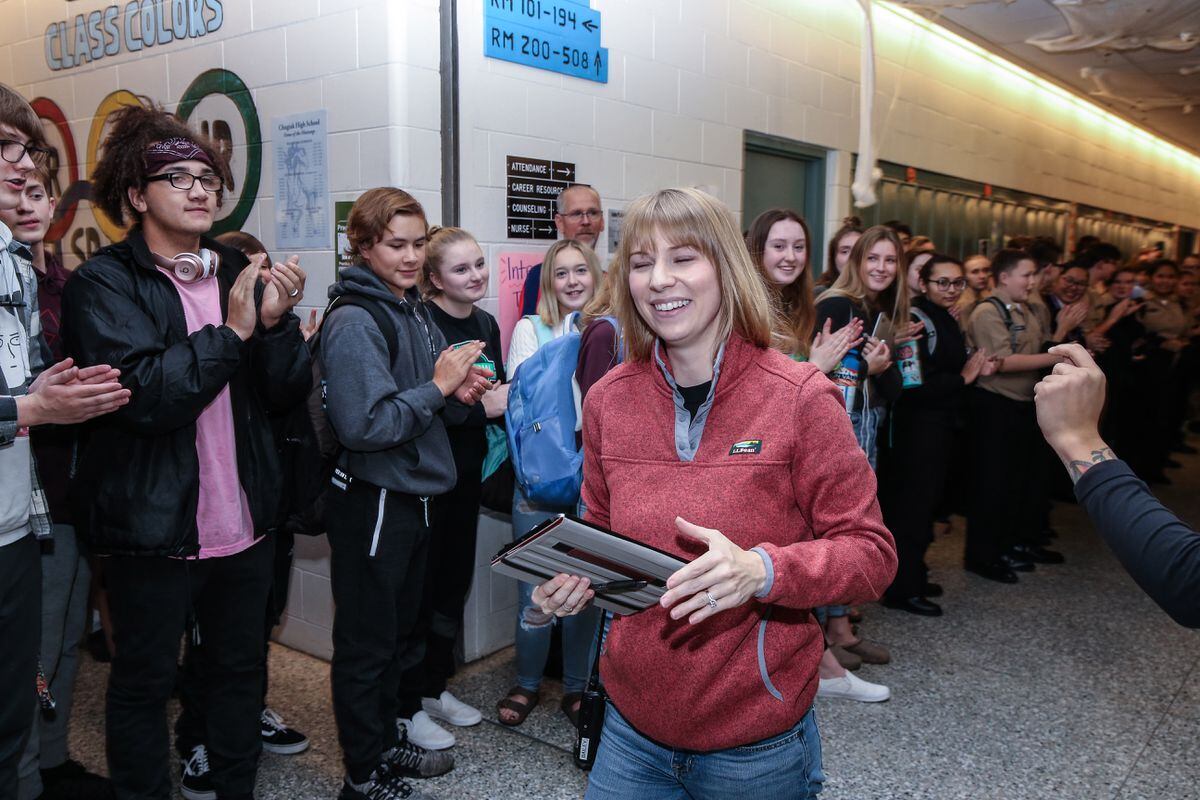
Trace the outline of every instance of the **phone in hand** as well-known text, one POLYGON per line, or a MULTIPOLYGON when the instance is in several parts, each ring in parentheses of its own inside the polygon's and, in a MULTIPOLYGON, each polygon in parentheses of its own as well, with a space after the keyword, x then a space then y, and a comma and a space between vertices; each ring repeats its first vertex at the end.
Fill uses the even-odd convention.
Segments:
POLYGON ((1145 296, 1145 288, 1140 285, 1135 285, 1132 290, 1131 295, 1132 299, 1141 301, 1145 296))

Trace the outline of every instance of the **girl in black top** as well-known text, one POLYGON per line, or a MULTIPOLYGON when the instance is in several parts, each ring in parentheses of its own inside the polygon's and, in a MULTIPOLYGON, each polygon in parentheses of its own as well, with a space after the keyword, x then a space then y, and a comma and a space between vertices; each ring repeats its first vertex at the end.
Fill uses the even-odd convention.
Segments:
POLYGON ((962 391, 981 374, 990 374, 995 368, 983 349, 968 356, 961 328, 951 313, 967 284, 962 263, 948 256, 935 255, 922 266, 919 277, 922 293, 913 299, 912 320, 924 324, 924 335, 917 342, 921 371, 921 384, 904 389, 893 407, 891 425, 880 458, 880 501, 887 525, 896 539, 899 562, 896 579, 885 595, 884 605, 927 616, 940 616, 943 610, 927 596, 939 592, 929 581, 923 557, 932 539, 933 524, 944 494, 962 391))
POLYGON ((508 388, 504 372, 499 327, 494 317, 474 304, 486 296, 489 283, 489 270, 479 245, 470 233, 460 228, 430 228, 421 284, 422 295, 433 320, 451 346, 458 342, 485 341, 483 356, 490 361, 494 387, 473 407, 463 424, 446 427, 458 480, 453 490, 437 498, 434 504, 424 604, 418 625, 425 638, 425 659, 410 670, 401 682, 401 715, 410 719, 409 738, 416 744, 435 750, 454 745, 455 737, 432 720, 437 719, 459 727, 478 724, 483 717, 478 710, 461 702, 447 690, 447 680, 455 673, 454 649, 474 571, 483 463, 488 451, 486 428, 488 423, 503 424, 508 388))

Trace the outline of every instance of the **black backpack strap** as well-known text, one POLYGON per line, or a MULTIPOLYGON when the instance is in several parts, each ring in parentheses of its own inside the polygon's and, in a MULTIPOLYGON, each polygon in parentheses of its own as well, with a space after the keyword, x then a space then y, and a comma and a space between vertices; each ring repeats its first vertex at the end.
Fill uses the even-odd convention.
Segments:
POLYGON ((1017 353, 1018 345, 1018 332, 1015 327, 1013 318, 1007 306, 1001 299, 994 296, 989 296, 985 302, 991 303, 998 311, 1002 319, 1009 334, 1010 347, 1014 355, 1017 353))
POLYGON ((399 352, 399 340, 394 321, 380 302, 360 295, 350 294, 342 294, 332 299, 326 308, 321 323, 322 328, 330 313, 338 307, 349 306, 359 307, 368 312, 384 337, 389 355, 389 363, 394 364, 399 352))

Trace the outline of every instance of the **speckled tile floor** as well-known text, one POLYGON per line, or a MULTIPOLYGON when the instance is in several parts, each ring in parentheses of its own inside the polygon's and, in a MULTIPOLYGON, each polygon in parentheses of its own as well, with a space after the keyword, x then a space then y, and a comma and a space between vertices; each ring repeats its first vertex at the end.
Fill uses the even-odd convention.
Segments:
MULTIPOLYGON (((823 796, 832 800, 917 799, 1200 800, 1200 633, 1179 628, 1139 591, 1097 539, 1077 507, 1060 506, 1054 515, 1067 565, 1041 568, 1015 586, 996 585, 961 571, 961 529, 937 540, 929 556, 935 579, 946 587, 945 617, 929 620, 869 605, 862 633, 892 647, 893 665, 864 668, 860 676, 891 686, 892 702, 874 705, 819 701, 818 709, 828 781, 823 796)), ((519 730, 489 722, 457 732, 456 770, 421 786, 441 799, 581 798, 586 782, 570 761, 571 730, 558 708, 558 685, 549 682, 542 703, 519 730)), ((334 799, 342 777, 331 711, 326 663, 285 648, 273 647, 271 705, 312 738, 311 750, 297 757, 263 755, 257 789, 260 800, 334 799)), ((72 754, 92 769, 103 770, 103 689, 107 668, 85 658, 71 737, 72 754)), ((468 666, 454 679, 453 692, 494 716, 493 703, 512 681, 511 649, 468 666)), ((1200 457, 1183 457, 1186 466, 1158 496, 1194 525, 1200 527, 1200 457)))

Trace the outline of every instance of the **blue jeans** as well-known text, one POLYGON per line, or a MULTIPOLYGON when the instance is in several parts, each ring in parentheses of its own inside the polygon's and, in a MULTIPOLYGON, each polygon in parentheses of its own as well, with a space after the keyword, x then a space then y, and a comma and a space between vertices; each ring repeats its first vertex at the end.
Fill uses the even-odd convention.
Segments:
MULTIPOLYGON (((538 691, 550 649, 552 627, 556 620, 555 616, 545 614, 532 600, 533 584, 518 582, 518 611, 515 640, 516 652, 517 685, 528 691, 538 691)), ((590 658, 599 620, 598 610, 593 606, 585 611, 557 620, 562 627, 563 686, 566 693, 583 692, 591 666, 590 658)), ((573 509, 556 509, 537 505, 523 497, 518 486, 514 493, 512 517, 514 536, 522 536, 535 526, 558 513, 569 512, 573 509)))
POLYGON ((705 753, 665 748, 638 734, 609 702, 594 768, 590 774, 585 800, 709 800, 742 797, 778 800, 803 800, 817 797, 824 782, 820 737, 813 708, 789 731, 753 744, 705 753))
POLYGON ((877 468, 877 439, 879 429, 887 414, 887 410, 884 406, 883 407, 865 408, 860 412, 851 412, 850 417, 856 438, 859 445, 866 455, 873 471, 877 468))

